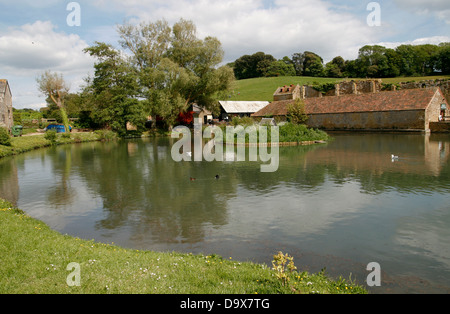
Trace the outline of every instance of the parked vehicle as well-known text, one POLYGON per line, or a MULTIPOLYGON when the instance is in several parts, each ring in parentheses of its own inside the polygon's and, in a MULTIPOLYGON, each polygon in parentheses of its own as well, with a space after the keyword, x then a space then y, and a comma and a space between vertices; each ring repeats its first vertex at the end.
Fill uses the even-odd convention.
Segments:
MULTIPOLYGON (((66 132, 65 127, 63 124, 49 124, 45 129, 45 131, 52 130, 56 130, 57 133, 64 133, 66 132)), ((69 124, 69 132, 73 131, 72 130, 72 128, 69 124)))

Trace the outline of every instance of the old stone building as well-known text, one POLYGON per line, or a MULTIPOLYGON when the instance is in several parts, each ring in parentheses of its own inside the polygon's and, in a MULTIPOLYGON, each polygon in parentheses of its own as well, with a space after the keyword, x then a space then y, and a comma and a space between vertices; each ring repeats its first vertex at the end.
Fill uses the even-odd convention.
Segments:
POLYGON ((0 79, 0 127, 6 127, 10 132, 13 125, 13 113, 12 100, 12 96, 8 81, 4 79, 0 79))
MULTIPOLYGON (((430 122, 438 122, 441 115, 449 116, 449 106, 440 88, 424 88, 422 89, 415 89, 379 92, 323 97, 308 98, 304 99, 306 113, 309 117, 307 123, 311 127, 329 130, 397 130, 430 131, 430 122), (442 112, 443 107, 447 108, 442 112)), ((278 117, 282 119, 286 119, 288 105, 294 103, 295 99, 275 101, 252 115, 256 119, 264 117, 278 117)))

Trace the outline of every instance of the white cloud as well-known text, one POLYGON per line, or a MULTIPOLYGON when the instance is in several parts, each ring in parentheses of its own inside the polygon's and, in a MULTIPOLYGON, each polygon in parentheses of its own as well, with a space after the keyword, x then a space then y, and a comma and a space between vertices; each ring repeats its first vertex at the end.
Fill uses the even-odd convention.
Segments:
POLYGON ((221 1, 209 0, 195 0, 185 1, 173 0, 144 2, 135 0, 127 1, 111 0, 113 1, 97 0, 96 5, 101 6, 108 5, 124 12, 134 21, 155 21, 162 18, 166 19, 169 23, 175 23, 182 17, 193 21, 197 25, 199 38, 209 35, 218 37, 222 44, 226 53, 226 61, 232 61, 244 54, 250 54, 259 51, 271 54, 278 58, 307 50, 314 51, 326 59, 330 59, 339 54, 346 58, 353 58, 357 54, 358 48, 368 41, 377 40, 378 29, 368 27, 366 20, 367 15, 357 16, 347 13, 333 11, 329 3, 317 0, 299 0, 295 1, 279 0, 274 1, 272 6, 264 6, 265 2, 261 0, 225 0, 221 1))
POLYGON ((57 32, 56 28, 50 21, 37 21, 32 24, 27 24, 20 27, 12 27, 0 33, 0 71, 3 77, 9 80, 13 91, 14 103, 20 105, 37 106, 44 103, 37 90, 35 79, 39 74, 46 70, 56 71, 63 74, 66 80, 72 87, 71 91, 76 91, 87 75, 93 68, 93 59, 82 51, 88 45, 77 35, 57 32))
POLYGON ((398 7, 417 14, 425 15, 432 14, 439 18, 439 19, 443 20, 448 24, 450 24, 450 1, 446 0, 394 0, 398 7))

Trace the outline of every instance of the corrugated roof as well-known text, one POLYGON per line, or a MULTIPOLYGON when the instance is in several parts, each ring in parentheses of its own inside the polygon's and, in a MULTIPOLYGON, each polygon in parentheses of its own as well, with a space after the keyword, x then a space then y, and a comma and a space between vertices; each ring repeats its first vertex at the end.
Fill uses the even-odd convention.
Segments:
POLYGON ((260 110, 266 106, 269 105, 269 101, 219 101, 220 104, 227 113, 254 113, 260 110))
MULTIPOLYGON (((311 98, 304 99, 305 105, 306 114, 340 113, 361 112, 389 111, 408 110, 417 110, 426 109, 434 95, 439 91, 443 95, 439 88, 429 88, 425 89, 411 89, 395 91, 390 91, 357 95, 352 95, 334 96, 311 98)), ((276 101, 255 113, 253 116, 282 115, 286 115, 288 105, 294 103, 296 100, 286 100, 284 101, 276 101)))

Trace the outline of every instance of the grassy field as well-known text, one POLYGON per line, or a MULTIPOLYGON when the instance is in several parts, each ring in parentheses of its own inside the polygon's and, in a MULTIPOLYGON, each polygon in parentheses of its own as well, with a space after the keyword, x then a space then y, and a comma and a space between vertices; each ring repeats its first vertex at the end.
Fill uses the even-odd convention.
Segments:
POLYGON ((289 272, 287 263, 281 262, 277 271, 266 265, 236 261, 229 257, 186 254, 171 252, 166 253, 125 249, 115 245, 80 239, 61 234, 52 230, 41 221, 32 218, 6 201, 0 199, 0 284, 0 294, 131 294, 299 294, 319 293, 324 294, 367 294, 365 289, 344 279, 332 280, 323 273, 311 274, 294 270, 289 272))
MULTIPOLYGON (((234 101, 248 101, 252 100, 259 101, 273 101, 273 94, 278 87, 292 84, 307 85, 311 85, 329 83, 337 83, 346 79, 310 77, 288 76, 283 77, 257 78, 236 81, 233 92, 227 100, 234 101)), ((412 81, 431 80, 439 79, 441 78, 450 79, 449 75, 445 76, 414 77, 382 78, 383 83, 395 84, 395 83, 412 81)), ((353 79, 356 80, 363 80, 361 79, 353 79)))

